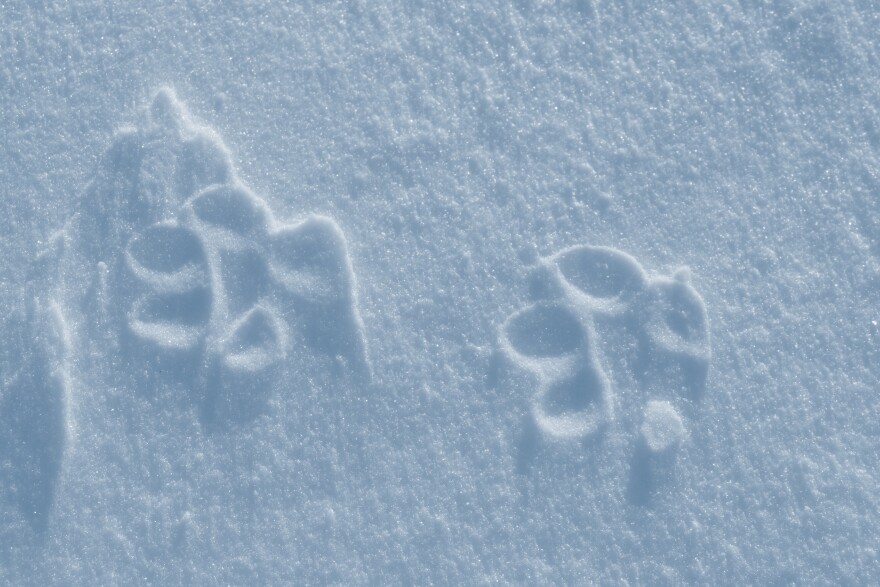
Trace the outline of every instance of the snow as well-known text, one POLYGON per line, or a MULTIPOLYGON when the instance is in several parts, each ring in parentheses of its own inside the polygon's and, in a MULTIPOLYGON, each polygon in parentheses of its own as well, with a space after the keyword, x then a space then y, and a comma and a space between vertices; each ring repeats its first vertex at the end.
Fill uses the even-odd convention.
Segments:
POLYGON ((0 329, 0 585, 442 584, 878 584, 880 309, 880 11, 872 2, 807 0, 724 4, 530 0, 418 6, 399 2, 260 3, 237 5, 196 0, 186 3, 7 2, 0 5, 0 174, 0 329))
POLYGON ((658 453, 669 450, 682 441, 686 436, 686 431, 680 415, 668 401, 651 400, 647 403, 644 414, 644 421, 640 430, 647 447, 653 452, 658 453))

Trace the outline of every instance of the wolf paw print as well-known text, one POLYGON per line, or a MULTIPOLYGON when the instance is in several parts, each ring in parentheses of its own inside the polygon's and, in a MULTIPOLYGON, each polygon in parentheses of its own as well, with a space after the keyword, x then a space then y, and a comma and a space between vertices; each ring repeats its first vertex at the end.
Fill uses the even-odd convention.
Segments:
POLYGON ((691 284, 688 271, 682 269, 671 276, 649 276, 637 260, 622 251, 609 247, 578 245, 537 261, 531 285, 537 301, 509 316, 499 330, 500 348, 511 362, 533 375, 537 383, 531 406, 531 415, 536 428, 549 440, 582 439, 595 435, 616 422, 615 412, 621 398, 604 362, 610 349, 603 348, 604 337, 622 329, 634 336, 632 347, 638 349, 634 359, 623 363, 633 370, 631 380, 640 383, 650 396, 643 414, 634 468, 638 470, 635 486, 652 485, 651 472, 662 455, 674 453, 674 449, 687 435, 685 422, 673 400, 677 389, 697 398, 705 383, 711 356, 708 318, 703 300, 691 284))
POLYGON ((79 295, 83 311, 97 315, 98 328, 115 334, 115 343, 129 347, 130 355, 153 361, 153 369, 195 389, 206 423, 249 419, 266 404, 267 390, 295 346, 302 342, 342 363, 355 377, 371 376, 363 327, 357 307, 355 278, 344 234, 331 218, 312 215, 296 223, 278 222, 268 204, 243 185, 233 170, 228 150, 213 130, 195 124, 172 91, 161 90, 136 128, 119 131, 76 219, 79 267, 92 277, 90 287, 79 295))
POLYGON ((272 370, 287 358, 291 343, 291 322, 299 323, 306 339, 329 354, 348 357, 352 368, 367 374, 366 350, 353 298, 353 278, 342 233, 331 219, 314 215, 295 225, 277 224, 267 206, 243 186, 210 186, 185 203, 177 219, 156 224, 131 240, 125 252, 126 266, 134 285, 127 315, 128 331, 143 343, 169 353, 197 353, 196 363, 207 366, 205 418, 212 420, 246 414, 251 406, 258 405, 272 370))

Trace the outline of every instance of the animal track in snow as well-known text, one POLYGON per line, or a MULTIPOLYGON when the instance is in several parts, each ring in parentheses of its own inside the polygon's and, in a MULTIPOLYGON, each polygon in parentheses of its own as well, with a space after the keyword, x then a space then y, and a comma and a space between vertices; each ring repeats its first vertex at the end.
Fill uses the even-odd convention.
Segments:
POLYGON ((8 316, 3 325, 4 344, 0 358, 0 375, 3 381, 0 396, 0 492, 11 500, 34 530, 41 533, 45 532, 56 492, 64 455, 69 443, 69 396, 71 383, 68 371, 71 346, 67 322, 54 299, 46 298, 45 294, 55 276, 62 243, 59 239, 53 239, 50 250, 38 256, 30 266, 20 305, 8 316))
POLYGON ((296 223, 278 222, 269 206, 236 177, 227 148, 212 130, 196 125, 170 89, 160 90, 137 127, 120 130, 106 154, 102 165, 70 228, 80 270, 91 276, 91 285, 76 296, 84 314, 95 317, 96 330, 109 331, 110 343, 124 346, 126 354, 191 387, 200 401, 203 420, 210 425, 246 420, 260 412, 268 398, 268 389, 296 344, 304 340, 312 349, 339 359, 358 377, 371 376, 363 327, 357 308, 355 278, 344 235, 332 218, 311 215, 296 223))
MULTIPOLYGON (((665 394, 679 387, 697 398, 705 385, 711 355, 708 318, 703 300, 691 284, 688 270, 681 269, 672 276, 650 276, 632 256, 614 248, 579 244, 538 260, 531 280, 532 292, 537 301, 509 316, 500 329, 500 348, 512 362, 535 376, 537 384, 530 411, 537 429, 550 440, 585 439, 614 423, 618 393, 601 358, 607 356, 602 337, 615 329, 634 334, 638 357, 626 364, 633 370, 632 379, 641 382, 654 393, 659 385, 665 394)), ((633 464, 631 487, 651 485, 651 455, 669 454, 686 437, 685 424, 677 409, 669 401, 649 400, 643 420, 640 447, 633 464)), ((647 494, 637 491, 639 499, 647 494)))

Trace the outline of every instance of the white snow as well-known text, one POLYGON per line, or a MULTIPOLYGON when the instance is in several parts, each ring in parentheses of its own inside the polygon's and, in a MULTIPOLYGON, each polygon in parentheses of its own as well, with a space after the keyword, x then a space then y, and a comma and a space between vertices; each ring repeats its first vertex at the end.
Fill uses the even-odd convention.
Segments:
POLYGON ((681 442, 686 436, 686 430, 681 417, 672 405, 667 401, 650 400, 646 405, 644 415, 644 420, 640 430, 647 447, 653 452, 659 453, 668 450, 681 442))
POLYGON ((880 407, 880 10, 869 0, 788 0, 729 3, 489 0, 452 4, 352 0, 320 3, 36 2, 0 2, 0 335, 0 585, 525 584, 879 584, 880 407))

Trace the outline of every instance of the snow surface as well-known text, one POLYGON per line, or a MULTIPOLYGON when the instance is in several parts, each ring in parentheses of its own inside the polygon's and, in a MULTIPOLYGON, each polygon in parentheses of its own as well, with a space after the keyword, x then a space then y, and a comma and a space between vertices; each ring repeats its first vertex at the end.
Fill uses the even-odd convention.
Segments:
POLYGON ((680 415, 668 401, 651 400, 646 405, 641 432, 644 441, 648 449, 654 453, 658 453, 670 450, 686 438, 686 431, 680 415))
POLYGON ((871 0, 708 3, 583 0, 445 3, 376 2, 232 3, 190 2, 0 2, 0 174, 0 319, 0 585, 515 584, 879 584, 880 563, 880 7, 871 0))

